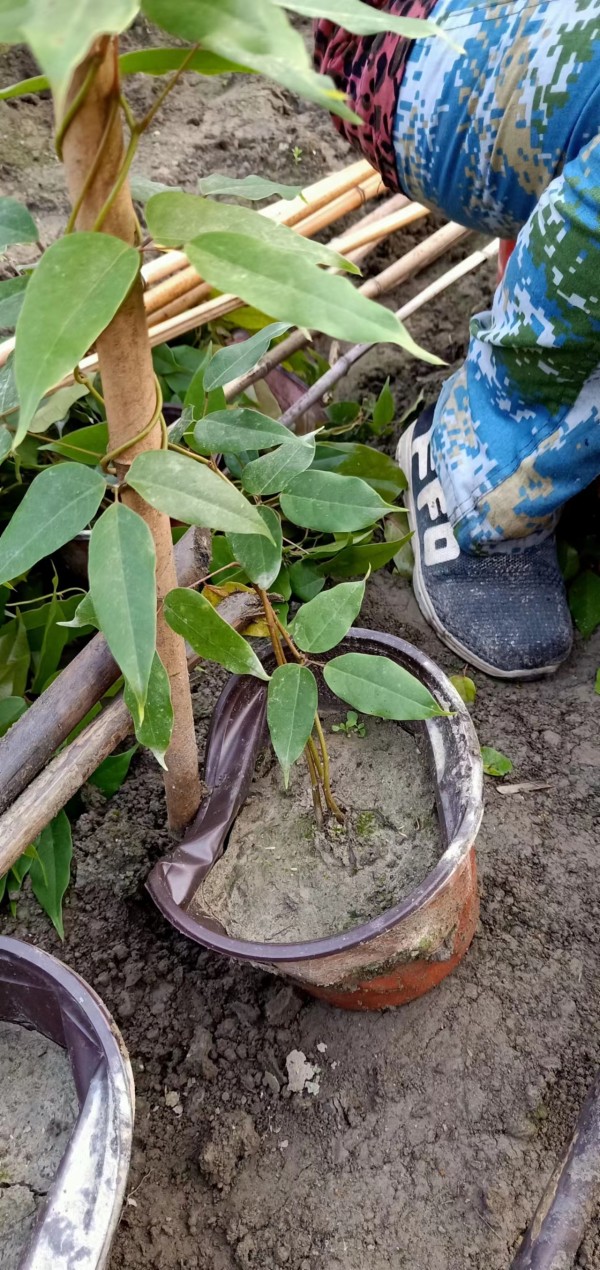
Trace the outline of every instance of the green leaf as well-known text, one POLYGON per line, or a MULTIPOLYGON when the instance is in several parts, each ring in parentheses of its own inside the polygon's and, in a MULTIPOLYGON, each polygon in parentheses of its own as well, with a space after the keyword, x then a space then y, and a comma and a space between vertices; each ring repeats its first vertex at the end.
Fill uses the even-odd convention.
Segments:
POLYGON ((203 351, 203 355, 190 381, 184 397, 184 409, 182 416, 183 427, 181 437, 194 420, 202 416, 205 411, 205 377, 212 353, 212 345, 210 342, 203 351), (191 416, 187 427, 185 420, 187 415, 191 416))
POLYGON ((248 175, 242 178, 236 178, 220 173, 215 173, 199 180, 198 185, 199 193, 205 196, 227 195, 251 201, 261 200, 273 196, 277 196, 283 199, 294 199, 302 193, 302 187, 289 185, 257 175, 248 175))
POLYGON ((325 584, 325 578, 314 564, 304 560, 298 560, 289 570, 290 582, 294 596, 303 601, 310 601, 321 592, 325 584))
POLYGON ((142 175, 135 175, 131 177, 130 186, 132 197, 135 201, 144 204, 152 197, 157 194, 177 190, 181 187, 167 185, 163 183, 152 180, 142 175))
POLYGON ((595 690, 596 694, 600 695, 600 667, 596 673, 595 686, 595 690))
POLYGON ((260 507, 259 514, 264 521, 271 535, 272 542, 263 536, 229 534, 228 539, 235 559, 240 563, 249 579, 264 590, 268 590, 280 573, 282 558, 282 531, 280 519, 276 512, 267 507, 260 507))
MULTIPOLYGON (((394 314, 356 290, 348 279, 315 267, 315 262, 307 257, 305 250, 283 251, 270 239, 275 224, 260 216, 271 232, 261 241, 246 234, 225 232, 208 233, 186 244, 186 250, 192 264, 211 285, 221 291, 239 295, 246 303, 261 308, 275 318, 303 328, 315 329, 334 338, 355 343, 387 342, 399 345, 413 355, 438 366, 440 359, 420 348, 394 314)), ((305 243, 313 241, 296 236, 296 240, 305 243)))
POLYGON ((0 701, 13 696, 22 696, 25 692, 31 657, 26 631, 21 618, 17 617, 8 622, 0 630, 0 701))
MULTIPOLYGON (((0 89, 0 101, 7 100, 28 94, 33 94, 49 89, 49 82, 45 76, 34 76, 0 89)), ((0 23, 3 17, 0 13, 0 23)), ((1 29, 0 27, 0 39, 1 37, 1 29)))
POLYGON ((42 832, 35 844, 37 854, 32 862, 30 872, 32 889, 42 908, 50 918, 61 940, 64 939, 62 908, 62 902, 70 881, 70 869, 73 851, 71 829, 66 813, 62 810, 58 815, 42 832))
POLYGON ((600 624, 600 577, 590 570, 586 570, 577 577, 571 586, 569 592, 569 602, 571 613, 577 627, 584 639, 588 639, 594 632, 600 624))
POLYGON ((349 443, 322 443, 318 445, 314 466, 315 470, 334 471, 346 475, 359 477, 384 498, 393 502, 407 486, 406 478, 400 468, 390 456, 368 445, 351 442, 349 443))
POLYGON ((97 36, 104 34, 119 34, 129 26, 139 9, 138 0, 103 0, 100 6, 93 0, 78 0, 75 8, 72 0, 33 0, 23 10, 20 32, 22 40, 29 45, 52 88, 58 119, 62 115, 69 83, 73 72, 86 55, 97 36))
POLYGON ((166 770, 165 756, 170 744, 174 719, 169 678, 159 656, 155 653, 152 665, 143 720, 141 720, 135 698, 127 683, 124 689, 124 700, 133 718, 137 742, 152 752, 160 765, 166 770))
POLYGON ((380 33, 392 32, 411 40, 422 39, 429 35, 443 35, 442 30, 433 22, 421 19, 396 17, 385 11, 373 9, 370 2, 365 3, 360 0, 271 0, 275 5, 289 10, 307 18, 327 18, 355 35, 374 35, 380 33))
POLYGON ((4 416, 12 412, 18 404, 18 396, 14 374, 14 356, 11 355, 3 367, 0 368, 0 416, 4 416))
POLYGON ((8 197, 0 197, 0 251, 13 244, 36 242, 38 238, 38 230, 27 208, 17 201, 8 197))
POLYGON ((27 703, 21 696, 10 696, 0 700, 0 737, 4 736, 14 722, 16 722, 28 708, 27 703))
POLYGON ((290 628, 290 632, 294 641, 300 649, 306 652, 319 653, 325 652, 336 646, 348 633, 361 609, 365 592, 365 581, 343 583, 318 595, 300 608, 290 628))
POLYGON ((84 595, 79 603, 71 620, 59 623, 64 627, 77 629, 90 627, 98 629, 98 622, 92 600, 89 593, 84 595))
POLYGON ((450 677, 450 681, 455 688, 464 703, 468 705, 475 703, 477 695, 477 688, 474 682, 471 678, 464 676, 456 675, 450 677))
POLYGON ((310 467, 313 460, 315 449, 315 435, 308 435, 297 439, 297 445, 284 444, 274 451, 250 462, 244 467, 241 478, 244 489, 254 496, 272 494, 286 488, 296 476, 310 467))
POLYGON ((394 557, 398 548, 398 542, 392 543, 369 543, 365 545, 353 545, 345 548, 330 560, 325 561, 320 567, 319 572, 323 577, 331 577, 336 579, 363 576, 370 570, 374 572, 383 567, 394 557))
MULTIPOLYGON (((57 623, 62 614, 62 607, 55 594, 47 608, 46 620, 43 630, 42 643, 38 654, 34 656, 36 672, 31 688, 32 693, 41 693, 50 677, 58 668, 62 654, 68 639, 68 632, 57 623)), ((55 576, 55 586, 58 581, 55 576)))
POLYGON ((104 422, 99 422, 65 434, 58 440, 42 445, 41 450, 55 452, 75 462, 96 467, 107 451, 108 445, 108 425, 104 422))
POLYGON ((89 783, 100 789, 107 799, 112 798, 122 786, 127 776, 132 759, 137 751, 137 745, 126 751, 116 755, 111 755, 104 760, 92 775, 88 778, 89 783))
POLYGON ((204 377, 206 390, 222 387, 254 367, 269 348, 271 341, 289 329, 289 323, 272 323, 262 329, 249 339, 235 343, 219 350, 213 357, 204 377))
POLYGON ((483 746, 481 750, 484 771, 486 775, 499 778, 504 776, 513 771, 513 764, 511 760, 500 752, 493 748, 483 746))
POLYGON ((186 69, 207 76, 211 76, 247 70, 245 66, 221 57, 203 49, 197 49, 190 58, 190 49, 178 47, 140 49, 121 54, 119 61, 122 75, 142 73, 157 76, 177 71, 185 59, 186 69))
POLYGON ((76 384, 58 390, 42 402, 29 426, 28 431, 35 434, 44 432, 55 423, 66 418, 73 404, 82 397, 87 395, 86 385, 76 384))
POLYGON ((194 448, 199 452, 206 455, 225 452, 229 454, 243 454, 247 451, 271 449, 283 443, 290 444, 298 443, 295 434, 278 422, 254 410, 245 407, 214 412, 205 416, 194 428, 194 448))
POLYGON ((393 395, 390 388, 390 381, 388 376, 375 405, 372 418, 374 428, 378 434, 391 425, 395 416, 395 404, 393 395))
POLYGON ((14 329, 23 301, 25 292, 29 279, 29 275, 25 274, 20 276, 0 282, 0 328, 7 330, 14 329))
POLYGON ((196 195, 176 191, 157 195, 147 202, 146 217, 149 230, 156 242, 167 247, 177 247, 186 244, 186 251, 193 265, 195 248, 201 249, 206 237, 211 235, 244 236, 255 256, 266 243, 279 255, 281 268, 285 270, 290 252, 316 265, 323 264, 357 273, 358 268, 337 252, 315 240, 303 236, 254 210, 231 204, 220 204, 196 195))
POLYGON ((269 534, 256 508, 247 501, 237 489, 205 466, 192 459, 175 453, 159 452, 148 452, 138 456, 131 466, 127 482, 153 507, 179 521, 226 532, 269 534))
POLYGON ((302 754, 311 735, 318 706, 318 690, 314 674, 307 668, 292 663, 275 669, 268 687, 267 720, 273 748, 283 770, 285 786, 288 785, 291 766, 302 754))
POLYGON ((192 44, 199 43, 202 47, 273 79, 287 89, 321 105, 330 111, 359 123, 358 117, 345 104, 345 98, 328 77, 317 75, 312 69, 308 51, 301 34, 295 31, 284 14, 273 7, 271 0, 252 0, 251 6, 244 0, 179 0, 176 6, 170 0, 143 0, 142 8, 147 17, 168 32, 192 44))
POLYGON ((6 427, 0 425, 0 465, 10 453, 12 449, 12 435, 6 427))
POLYGON ((90 538, 89 559, 90 595, 99 624, 110 649, 134 695, 142 721, 156 644, 156 609, 155 550, 151 533, 144 520, 129 508, 119 503, 111 506, 95 524, 90 538))
POLYGON ((581 566, 579 552, 572 546, 563 540, 559 540, 557 544, 557 550, 559 566, 564 579, 566 583, 570 582, 578 575, 581 566))
POLYGON ((328 686, 336 695, 362 713, 382 718, 403 721, 427 719, 445 714, 425 685, 396 662, 387 657, 369 654, 348 653, 329 661, 324 669, 324 677, 328 686))
POLYGON ((15 445, 19 444, 26 432, 42 397, 75 366, 109 323, 130 290, 139 269, 139 254, 135 249, 107 234, 79 232, 59 239, 45 252, 30 280, 16 328, 15 373, 21 408, 15 445))
POLYGON ((169 592, 164 603, 164 612, 166 620, 171 628, 186 639, 196 653, 206 660, 216 662, 235 674, 249 674, 263 680, 268 680, 268 675, 247 640, 230 627, 203 595, 182 588, 169 592))
POLYGON ((25 573, 41 559, 52 554, 87 526, 98 510, 106 489, 105 481, 99 474, 78 464, 64 463, 49 468, 40 473, 31 484, 0 539, 0 582, 9 581, 25 573))
POLYGON ((289 482, 280 499, 281 508, 286 518, 298 526, 324 532, 351 532, 371 525, 389 511, 389 505, 368 485, 359 478, 312 470, 296 477, 289 482))

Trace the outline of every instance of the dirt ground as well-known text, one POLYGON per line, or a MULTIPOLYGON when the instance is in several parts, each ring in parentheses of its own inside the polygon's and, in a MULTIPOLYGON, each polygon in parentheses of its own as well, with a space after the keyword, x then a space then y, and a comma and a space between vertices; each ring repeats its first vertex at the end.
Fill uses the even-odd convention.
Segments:
MULTIPOLYGON (((480 675, 473 714, 482 744, 496 745, 513 759, 516 781, 543 781, 549 787, 537 793, 503 794, 492 780, 486 782, 487 811, 477 847, 483 897, 480 930, 459 971, 432 994, 402 1010, 351 1016, 318 1004, 252 968, 228 963, 177 937, 155 910, 142 887, 151 865, 168 847, 159 770, 145 757, 136 758, 126 787, 105 807, 98 796, 74 825, 75 867, 62 948, 28 895, 4 930, 59 954, 100 992, 122 1030, 131 1055, 138 1101, 130 1186, 110 1270, 368 1270, 507 1270, 600 1061, 600 875, 597 867, 600 767, 600 698, 593 692, 600 647, 598 634, 585 647, 579 639, 572 657, 555 679, 539 684, 494 683, 480 675), (291 1094, 286 1085, 286 1058, 295 1049, 320 1069, 317 1093, 291 1094)), ((346 159, 346 151, 320 113, 252 80, 204 88, 187 83, 144 144, 138 168, 149 176, 193 188, 197 175, 215 169, 308 180, 346 159), (292 147, 303 148, 299 173, 292 147)), ((61 180, 50 154, 48 104, 0 105, 2 189, 26 196, 47 242, 58 229, 64 209, 61 180)), ((406 582, 385 573, 371 581, 363 624, 403 635, 430 653, 451 673, 462 669, 424 624, 406 582)), ((411 324, 412 331, 452 365, 463 355, 469 315, 490 299, 492 269, 466 282, 411 324)), ((354 387, 374 390, 391 370, 398 402, 409 404, 421 387, 432 401, 441 375, 386 350, 363 364, 354 387)), ((208 672, 197 679, 196 704, 200 748, 221 677, 208 672)), ((595 1222, 579 1253, 578 1270, 600 1270, 600 1225, 595 1222)), ((13 54, 2 82, 24 73, 13 54)))

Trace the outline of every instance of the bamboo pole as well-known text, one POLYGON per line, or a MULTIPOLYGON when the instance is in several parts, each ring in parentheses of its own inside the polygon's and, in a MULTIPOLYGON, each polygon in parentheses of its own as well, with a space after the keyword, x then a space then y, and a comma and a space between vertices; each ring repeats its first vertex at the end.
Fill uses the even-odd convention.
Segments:
POLYGON ((348 255, 362 247, 376 242, 430 215, 429 209, 417 203, 409 203, 408 205, 377 223, 365 227, 361 225, 355 227, 329 243, 330 247, 344 255, 348 255))
MULTIPOLYGON (((130 715, 121 696, 108 705, 68 747, 61 751, 33 781, 0 819, 0 877, 6 872, 93 773, 99 765, 132 730, 130 715)), ((254 594, 247 592, 228 596, 218 608, 221 615, 235 630, 242 630, 262 613, 262 606, 254 594)), ((199 657, 190 651, 186 663, 186 675, 198 663, 199 657)))
MULTIPOLYGON (((79 207, 76 223, 78 229, 92 230, 104 206, 109 207, 100 228, 133 245, 136 240, 136 220, 128 182, 117 186, 125 156, 119 97, 118 40, 114 37, 101 37, 74 75, 68 99, 73 102, 86 81, 94 55, 102 60, 65 133, 62 149, 66 179, 73 207, 79 207), (102 157, 90 182, 88 175, 100 150, 102 157)), ((156 388, 144 307, 142 280, 140 275, 114 318, 96 342, 107 417, 111 450, 124 449, 114 468, 123 482, 133 459, 143 451, 160 448, 162 436, 159 419, 149 436, 133 442, 156 413, 156 388)), ((169 675, 174 713, 173 735, 167 757, 165 787, 170 825, 175 832, 183 829, 196 813, 201 797, 194 724, 184 641, 171 630, 162 614, 161 599, 177 585, 169 518, 151 508, 132 489, 125 489, 122 500, 145 520, 154 538, 158 602, 157 651, 169 675)))

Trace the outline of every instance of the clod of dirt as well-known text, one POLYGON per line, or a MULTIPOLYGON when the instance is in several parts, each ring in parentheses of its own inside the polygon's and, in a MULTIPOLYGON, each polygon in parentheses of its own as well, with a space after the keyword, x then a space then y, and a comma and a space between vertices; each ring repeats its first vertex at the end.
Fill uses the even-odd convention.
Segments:
POLYGON ((217 1074, 217 1068, 214 1062, 210 1059, 209 1055, 214 1043, 212 1035, 204 1026, 198 1026, 195 1031, 185 1059, 185 1065, 186 1071, 195 1076, 199 1075, 208 1080, 214 1079, 217 1074))
POLYGON ((241 1111, 234 1111, 225 1114, 215 1127, 212 1138, 203 1149, 199 1161, 201 1171, 211 1185, 221 1188, 231 1185, 240 1161, 255 1154, 260 1145, 260 1138, 256 1132, 252 1118, 248 1113, 241 1111))
POLYGON ((288 1076, 288 1088, 293 1093, 303 1093, 305 1089, 310 1093, 315 1094, 319 1092, 319 1078, 320 1068, 308 1062, 305 1055, 302 1051, 294 1050, 288 1054, 286 1061, 288 1076))
POLYGON ((285 790, 276 760, 265 757, 246 803, 234 825, 226 851, 204 881, 192 901, 192 911, 218 920, 230 936, 264 942, 308 941, 352 929, 394 906, 431 872, 442 851, 433 782, 423 744, 396 723, 370 719, 365 737, 332 733, 328 719, 328 744, 334 793, 348 813, 346 827, 331 823, 323 833, 315 829, 309 781, 301 763, 293 769, 289 791, 285 790))
POLYGON ((2 1104, 0 1112, 0 1260, 3 1270, 16 1270, 29 1239, 37 1211, 53 1181, 67 1146, 70 1134, 78 1113, 78 1103, 67 1056, 63 1050, 43 1036, 11 1023, 0 1022, 0 1069, 2 1080, 2 1104))

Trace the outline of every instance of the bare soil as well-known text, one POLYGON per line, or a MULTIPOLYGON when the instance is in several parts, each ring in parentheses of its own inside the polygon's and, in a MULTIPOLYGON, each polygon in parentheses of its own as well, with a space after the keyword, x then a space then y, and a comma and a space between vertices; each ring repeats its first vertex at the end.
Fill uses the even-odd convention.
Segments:
POLYGON ((364 718, 365 736, 330 732, 332 723, 343 721, 346 711, 322 713, 330 761, 332 788, 347 817, 343 827, 330 817, 323 831, 316 829, 308 774, 303 761, 293 767, 288 790, 284 789, 282 773, 271 750, 262 758, 246 804, 233 827, 225 853, 199 888, 191 907, 218 920, 230 936, 262 942, 300 942, 322 938, 356 927, 399 903, 433 868, 443 850, 435 802, 435 790, 423 741, 393 722, 364 718))
MULTIPOLYGON (((593 690, 600 649, 598 634, 586 646, 578 639, 571 660, 553 680, 539 684, 494 683, 477 674, 478 695, 473 712, 481 741, 504 750, 515 763, 514 780, 546 782, 547 790, 503 795, 500 784, 486 781, 487 808, 478 844, 483 916, 473 947, 457 972, 432 994, 401 1010, 375 1015, 346 1015, 306 998, 250 967, 228 963, 175 935, 154 909, 142 885, 153 862, 169 849, 159 771, 145 755, 136 758, 127 785, 107 806, 95 795, 74 826, 75 866, 62 947, 28 894, 15 922, 5 917, 4 929, 59 954, 101 993, 123 1032, 132 1057, 138 1101, 130 1190, 112 1255, 111 1270, 367 1270, 506 1270, 572 1127, 600 1059, 600 873, 598 866, 600 759, 600 699, 593 690), (290 1093, 286 1057, 296 1049, 321 1068, 319 1093, 290 1093)), ((187 83, 146 140, 138 163, 146 175, 194 188, 197 176, 218 167, 240 175, 253 169, 288 180, 313 176, 346 159, 345 149, 320 113, 252 80, 223 82, 214 90, 187 83), (291 156, 295 144, 303 149, 299 169, 291 156)), ((2 105, 2 189, 26 195, 48 242, 63 222, 65 203, 59 172, 51 156, 48 104, 2 105)), ((453 366, 464 354, 470 314, 489 303, 494 275, 490 266, 410 322, 412 332, 453 366)), ((370 582, 363 624, 408 637, 453 674, 462 669, 425 626, 406 582, 387 573, 370 582)), ((357 371, 359 387, 376 390, 391 373, 398 404, 409 405, 422 387, 433 401, 442 375, 395 352, 379 350, 357 371)), ((197 680, 196 703, 200 752, 221 677, 209 670, 197 680)), ((578 1270, 600 1270, 600 1225, 595 1221, 578 1255, 578 1270)), ((3 82, 27 72, 14 53, 3 82)), ((381 264, 410 241, 407 234, 379 255, 381 264)))

